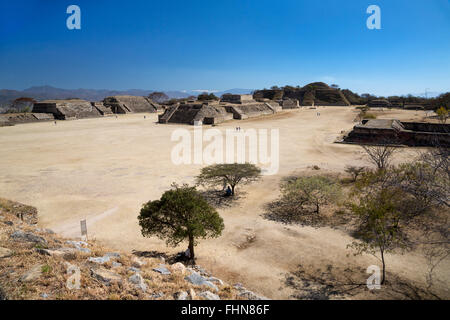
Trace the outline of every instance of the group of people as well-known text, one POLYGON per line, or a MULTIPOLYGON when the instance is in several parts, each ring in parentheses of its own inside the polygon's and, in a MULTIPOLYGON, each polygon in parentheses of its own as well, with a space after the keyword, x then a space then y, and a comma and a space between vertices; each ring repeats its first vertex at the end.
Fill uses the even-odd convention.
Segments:
POLYGON ((236 131, 241 131, 241 127, 236 127, 236 131))

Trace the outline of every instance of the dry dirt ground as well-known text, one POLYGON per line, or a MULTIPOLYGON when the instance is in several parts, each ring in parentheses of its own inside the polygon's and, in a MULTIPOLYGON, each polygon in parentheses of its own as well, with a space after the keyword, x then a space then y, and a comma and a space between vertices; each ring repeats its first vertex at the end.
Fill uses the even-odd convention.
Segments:
MULTIPOLYGON (((155 250, 175 253, 186 247, 167 248, 163 242, 155 238, 142 238, 137 219, 141 205, 146 201, 157 199, 173 183, 192 183, 202 165, 173 165, 170 152, 177 142, 171 141, 171 133, 178 128, 193 130, 192 126, 156 124, 157 114, 135 114, 100 119, 91 119, 51 123, 37 123, 0 128, 0 196, 34 206, 39 210, 40 225, 69 237, 79 236, 80 219, 87 219, 89 236, 117 250, 155 250)), ((283 176, 305 171, 314 164, 326 171, 342 172, 347 164, 369 165, 359 146, 334 143, 343 130, 351 130, 358 111, 352 108, 332 107, 321 107, 317 109, 294 110, 258 119, 228 122, 215 127, 220 130, 239 126, 243 129, 280 129, 280 167, 277 175, 265 176, 260 182, 237 189, 244 195, 234 206, 220 209, 226 228, 221 238, 201 241, 197 248, 198 263, 230 283, 241 282, 249 289, 273 299, 290 299, 297 295, 298 285, 293 285, 289 275, 301 268, 314 272, 326 268, 359 270, 356 278, 366 279, 365 269, 370 265, 379 263, 374 257, 367 255, 355 257, 347 246, 353 239, 342 231, 329 228, 317 229, 292 225, 288 226, 263 219, 263 205, 279 197, 278 184, 283 176)), ((392 254, 387 257, 389 271, 413 282, 424 283, 426 264, 422 256, 413 252, 404 255, 392 254)), ((397 118, 403 120, 419 119, 425 116, 424 112, 391 110, 385 113, 377 112, 379 118, 397 118)), ((443 281, 445 289, 450 282, 450 264, 442 264, 436 272, 443 281)), ((406 149, 397 155, 397 162, 417 155, 418 149, 406 149)), ((371 298, 365 293, 359 297, 371 298)))

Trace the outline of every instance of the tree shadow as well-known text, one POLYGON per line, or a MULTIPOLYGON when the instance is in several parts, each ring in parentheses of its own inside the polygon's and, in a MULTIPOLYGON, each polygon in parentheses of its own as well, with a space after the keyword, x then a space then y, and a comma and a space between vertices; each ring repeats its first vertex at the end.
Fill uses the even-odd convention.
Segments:
POLYGON ((201 194, 209 204, 215 208, 228 208, 234 206, 237 202, 245 197, 246 193, 242 191, 241 191, 233 196, 227 196, 225 195, 225 191, 212 189, 211 189, 200 192, 201 194))
POLYGON ((394 300, 440 300, 441 297, 422 286, 408 280, 406 280, 395 274, 387 273, 386 282, 380 289, 369 290, 366 283, 369 274, 362 267, 344 268, 334 267, 329 264, 324 268, 315 268, 312 266, 306 267, 300 264, 295 271, 285 275, 285 285, 294 291, 290 298, 305 300, 351 299, 352 298, 372 300, 375 299, 394 300))
POLYGON ((134 250, 133 249, 132 254, 138 257, 151 258, 155 258, 157 259, 164 258, 164 261, 169 264, 173 264, 179 262, 180 262, 186 265, 195 265, 195 259, 194 261, 186 256, 183 252, 179 252, 175 254, 170 255, 166 253, 155 251, 140 251, 134 250))

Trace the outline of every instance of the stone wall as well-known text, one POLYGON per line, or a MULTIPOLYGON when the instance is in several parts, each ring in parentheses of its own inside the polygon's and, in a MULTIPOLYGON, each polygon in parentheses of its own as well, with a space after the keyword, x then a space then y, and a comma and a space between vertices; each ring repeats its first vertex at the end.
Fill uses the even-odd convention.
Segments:
POLYGON ((49 113, 53 114, 54 118, 60 120, 78 119, 87 118, 98 117, 102 116, 102 115, 97 108, 93 107, 91 103, 87 101, 74 99, 75 100, 49 100, 35 103, 33 109, 33 113, 49 113))
POLYGON ((147 112, 154 113, 161 109, 161 106, 153 102, 149 99, 145 97, 135 96, 114 96, 105 98, 103 102, 105 106, 110 108, 114 114, 115 113, 121 114, 134 113, 147 112))
POLYGON ((375 120, 356 125, 350 133, 344 138, 344 142, 364 144, 387 144, 413 146, 438 146, 450 147, 450 124, 441 124, 410 122, 402 122, 395 120, 375 120))
POLYGON ((42 121, 51 121, 55 119, 52 113, 15 113, 13 114, 0 114, 0 127, 3 126, 12 126, 16 124, 27 123, 37 122, 42 121))

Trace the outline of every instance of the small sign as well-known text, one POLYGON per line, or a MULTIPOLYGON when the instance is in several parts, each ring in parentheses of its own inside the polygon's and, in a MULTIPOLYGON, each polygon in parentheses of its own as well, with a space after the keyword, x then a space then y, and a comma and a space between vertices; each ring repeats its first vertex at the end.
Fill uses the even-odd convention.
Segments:
POLYGON ((81 229, 81 234, 82 236, 86 236, 87 238, 87 225, 86 220, 82 220, 80 221, 81 229))

